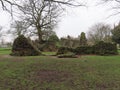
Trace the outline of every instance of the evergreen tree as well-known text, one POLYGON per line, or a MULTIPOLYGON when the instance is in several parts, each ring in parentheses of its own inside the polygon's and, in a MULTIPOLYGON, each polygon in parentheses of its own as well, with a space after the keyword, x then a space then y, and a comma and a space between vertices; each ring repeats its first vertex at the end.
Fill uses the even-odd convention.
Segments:
POLYGON ((59 39, 57 35, 51 35, 48 40, 48 41, 55 42, 59 42, 59 39))
POLYGON ((116 43, 120 44, 120 23, 118 26, 114 27, 114 29, 112 31, 112 40, 116 43))
POLYGON ((86 46, 87 44, 87 39, 84 32, 82 32, 80 36, 80 46, 86 46))
POLYGON ((34 46, 31 40, 26 38, 24 35, 21 35, 19 36, 15 39, 12 47, 12 51, 11 55, 16 56, 34 56, 41 55, 41 53, 38 49, 38 48, 35 47, 37 46, 34 46))

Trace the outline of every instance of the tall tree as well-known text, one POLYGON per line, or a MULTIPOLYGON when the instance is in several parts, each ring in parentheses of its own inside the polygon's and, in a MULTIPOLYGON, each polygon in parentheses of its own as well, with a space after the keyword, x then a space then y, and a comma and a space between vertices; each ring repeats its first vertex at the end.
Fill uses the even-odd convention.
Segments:
POLYGON ((0 27, 0 38, 2 35, 2 31, 3 27, 1 25, 0 27))
POLYGON ((112 31, 112 40, 116 43, 120 44, 120 23, 119 25, 115 26, 113 30, 112 31))
MULTIPOLYGON (((13 14, 13 10, 14 12, 13 8, 16 7, 20 8, 23 6, 21 4, 24 0, 4 0, 0 0, 0 3, 4 11, 5 10, 6 10, 11 13, 12 16, 13 14)), ((86 5, 79 3, 81 2, 77 2, 76 0, 39 0, 40 3, 41 1, 44 2, 54 3, 57 4, 58 7, 61 7, 62 10, 64 7, 65 6, 72 6, 76 7, 80 6, 84 6, 86 5), (64 6, 63 7, 63 5, 64 5, 64 6)), ((26 2, 30 0, 25 0, 26 1, 26 2)))
POLYGON ((43 40, 48 41, 48 40, 51 36, 56 35, 56 32, 52 30, 48 29, 46 30, 44 30, 42 31, 43 35, 43 40))
POLYGON ((33 27, 37 30, 37 34, 39 39, 39 42, 43 42, 42 41, 43 32, 42 31, 49 29, 53 29, 54 27, 57 23, 57 18, 60 14, 61 13, 58 7, 53 3, 46 2, 43 0, 44 1, 36 0, 27 0, 27 1, 25 0, 23 3, 23 7, 19 9, 22 11, 23 15, 24 16, 22 16, 25 21, 28 22, 29 25, 33 27))
POLYGON ((1 45, 5 43, 5 42, 4 38, 6 34, 5 29, 4 31, 2 26, 0 26, 0 43, 1 45))
POLYGON ((87 44, 87 40, 86 36, 84 32, 81 32, 80 39, 80 46, 86 46, 87 44))
POLYGON ((6 37, 6 32, 2 26, 0 26, 0 39, 2 39, 5 35, 6 37))
MULTIPOLYGON (((42 1, 45 1, 55 3, 66 5, 73 6, 83 6, 83 4, 81 4, 78 2, 75 1, 77 0, 42 0, 42 1)), ((15 5, 19 6, 20 5, 16 2, 20 2, 24 0, 18 0, 20 1, 14 0, 0 0, 1 3, 3 8, 7 8, 7 6, 5 4, 7 3, 11 5, 15 5)), ((39 0, 40 2, 41 0, 39 0)))
POLYGON ((110 3, 108 2, 112 3, 111 6, 113 8, 109 8, 115 12, 111 15, 114 16, 112 15, 116 15, 120 14, 120 0, 99 0, 102 1, 104 3, 110 3))
POLYGON ((100 41, 111 42, 111 30, 110 26, 102 23, 98 23, 98 24, 93 25, 88 32, 88 41, 93 44, 94 44, 100 41))
POLYGON ((8 29, 8 34, 13 34, 13 36, 17 36, 24 35, 27 33, 27 27, 28 29, 27 23, 26 23, 23 21, 13 21, 15 22, 11 23, 11 26, 9 27, 11 27, 9 31, 8 29))
POLYGON ((37 33, 39 38, 40 43, 42 40, 42 31, 45 29, 53 29, 56 24, 57 24, 57 20, 56 18, 60 15, 61 11, 62 10, 66 7, 63 6, 72 6, 76 7, 80 6, 84 6, 84 5, 80 3, 75 0, 0 0, 1 6, 4 8, 2 9, 9 11, 12 15, 13 13, 13 7, 16 6, 22 11, 23 14, 24 12, 24 20, 25 20, 29 23, 30 27, 31 25, 35 27, 37 29, 37 33))

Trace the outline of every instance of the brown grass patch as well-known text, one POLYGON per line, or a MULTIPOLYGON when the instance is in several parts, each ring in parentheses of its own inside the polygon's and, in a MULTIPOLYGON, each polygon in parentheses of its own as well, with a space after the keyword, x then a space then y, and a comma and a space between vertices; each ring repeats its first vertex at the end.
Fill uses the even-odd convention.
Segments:
POLYGON ((70 78, 72 75, 70 73, 62 71, 48 70, 40 70, 36 72, 35 77, 36 81, 45 82, 43 81, 48 82, 63 82, 70 78))

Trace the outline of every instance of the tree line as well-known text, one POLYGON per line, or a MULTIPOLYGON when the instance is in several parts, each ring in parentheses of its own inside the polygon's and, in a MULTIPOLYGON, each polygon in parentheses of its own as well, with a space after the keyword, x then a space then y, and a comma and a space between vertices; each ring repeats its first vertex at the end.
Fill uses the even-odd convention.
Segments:
MULTIPOLYGON (((45 43, 44 42, 44 40, 48 40, 51 35, 55 34, 53 30, 57 25, 59 21, 59 18, 62 14, 66 8, 67 5, 67 7, 71 7, 86 6, 82 3, 78 2, 74 0, 18 0, 14 1, 8 0, 0 0, 0 3, 4 11, 5 10, 7 11, 12 15, 10 16, 14 17, 14 15, 18 15, 17 18, 17 20, 14 20, 11 24, 11 28, 14 28, 8 31, 8 33, 12 33, 12 36, 17 36, 24 35, 28 37, 32 37, 32 36, 36 37, 37 35, 38 39, 38 42, 41 44, 45 43), (17 10, 17 14, 16 12, 17 10)), ((97 24, 93 26, 89 32, 89 33, 87 36, 88 40, 86 39, 84 31, 82 34, 81 32, 81 38, 85 38, 78 41, 83 45, 85 45, 86 42, 90 44, 94 44, 98 42, 99 41, 111 42, 111 40, 114 40, 116 43, 116 37, 111 37, 111 34, 113 34, 114 35, 116 31, 113 31, 111 32, 111 29, 109 25, 99 24, 97 26, 97 24), (115 39, 112 39, 113 38, 115 39)), ((107 2, 116 2, 115 6, 112 9, 118 10, 119 11, 119 7, 120 1, 118 0, 101 0, 101 1, 106 3, 107 2)), ((74 44, 74 43, 70 41, 72 41, 71 37, 68 37, 68 41, 67 42, 69 41, 74 44)), ((77 43, 77 40, 72 40, 77 43)), ((65 41, 64 37, 63 40, 65 41)), ((119 12, 118 13, 115 14, 119 14, 119 12)), ((72 47, 72 45, 69 46, 72 47)), ((116 34, 115 36, 117 36, 116 34)))

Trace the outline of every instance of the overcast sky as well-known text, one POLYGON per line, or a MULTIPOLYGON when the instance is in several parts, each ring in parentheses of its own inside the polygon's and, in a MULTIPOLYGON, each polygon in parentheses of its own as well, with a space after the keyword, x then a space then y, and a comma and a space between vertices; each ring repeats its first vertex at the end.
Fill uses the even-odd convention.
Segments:
POLYGON ((114 5, 113 3, 109 4, 111 3, 105 4, 98 4, 98 0, 87 0, 87 4, 88 8, 84 7, 75 8, 71 10, 72 9, 68 9, 69 11, 62 19, 58 26, 58 29, 56 31, 58 36, 61 37, 68 35, 70 35, 74 37, 78 37, 76 36, 80 35, 81 32, 86 32, 87 34, 87 32, 91 26, 97 23, 104 23, 109 24, 113 26, 113 25, 118 23, 119 21, 119 16, 115 16, 109 17, 111 15, 114 13, 116 13, 109 9, 114 5))
MULTIPOLYGON (((109 24, 113 26, 113 25, 118 23, 119 21, 119 16, 113 16, 108 18, 108 16, 109 16, 114 13, 111 9, 110 11, 111 6, 115 4, 105 4, 99 5, 95 2, 99 0, 87 0, 87 6, 89 7, 84 7, 72 8, 68 8, 64 16, 62 16, 62 17, 58 25, 58 26, 55 31, 56 31, 57 35, 60 37, 64 37, 68 35, 75 37, 77 37, 82 32, 86 32, 87 34, 87 32, 91 26, 97 23, 105 23, 109 24)), ((7 28, 10 24, 11 20, 12 20, 10 14, 7 13, 7 12, 0 10, 0 25, 3 26, 6 30, 7 28)))

